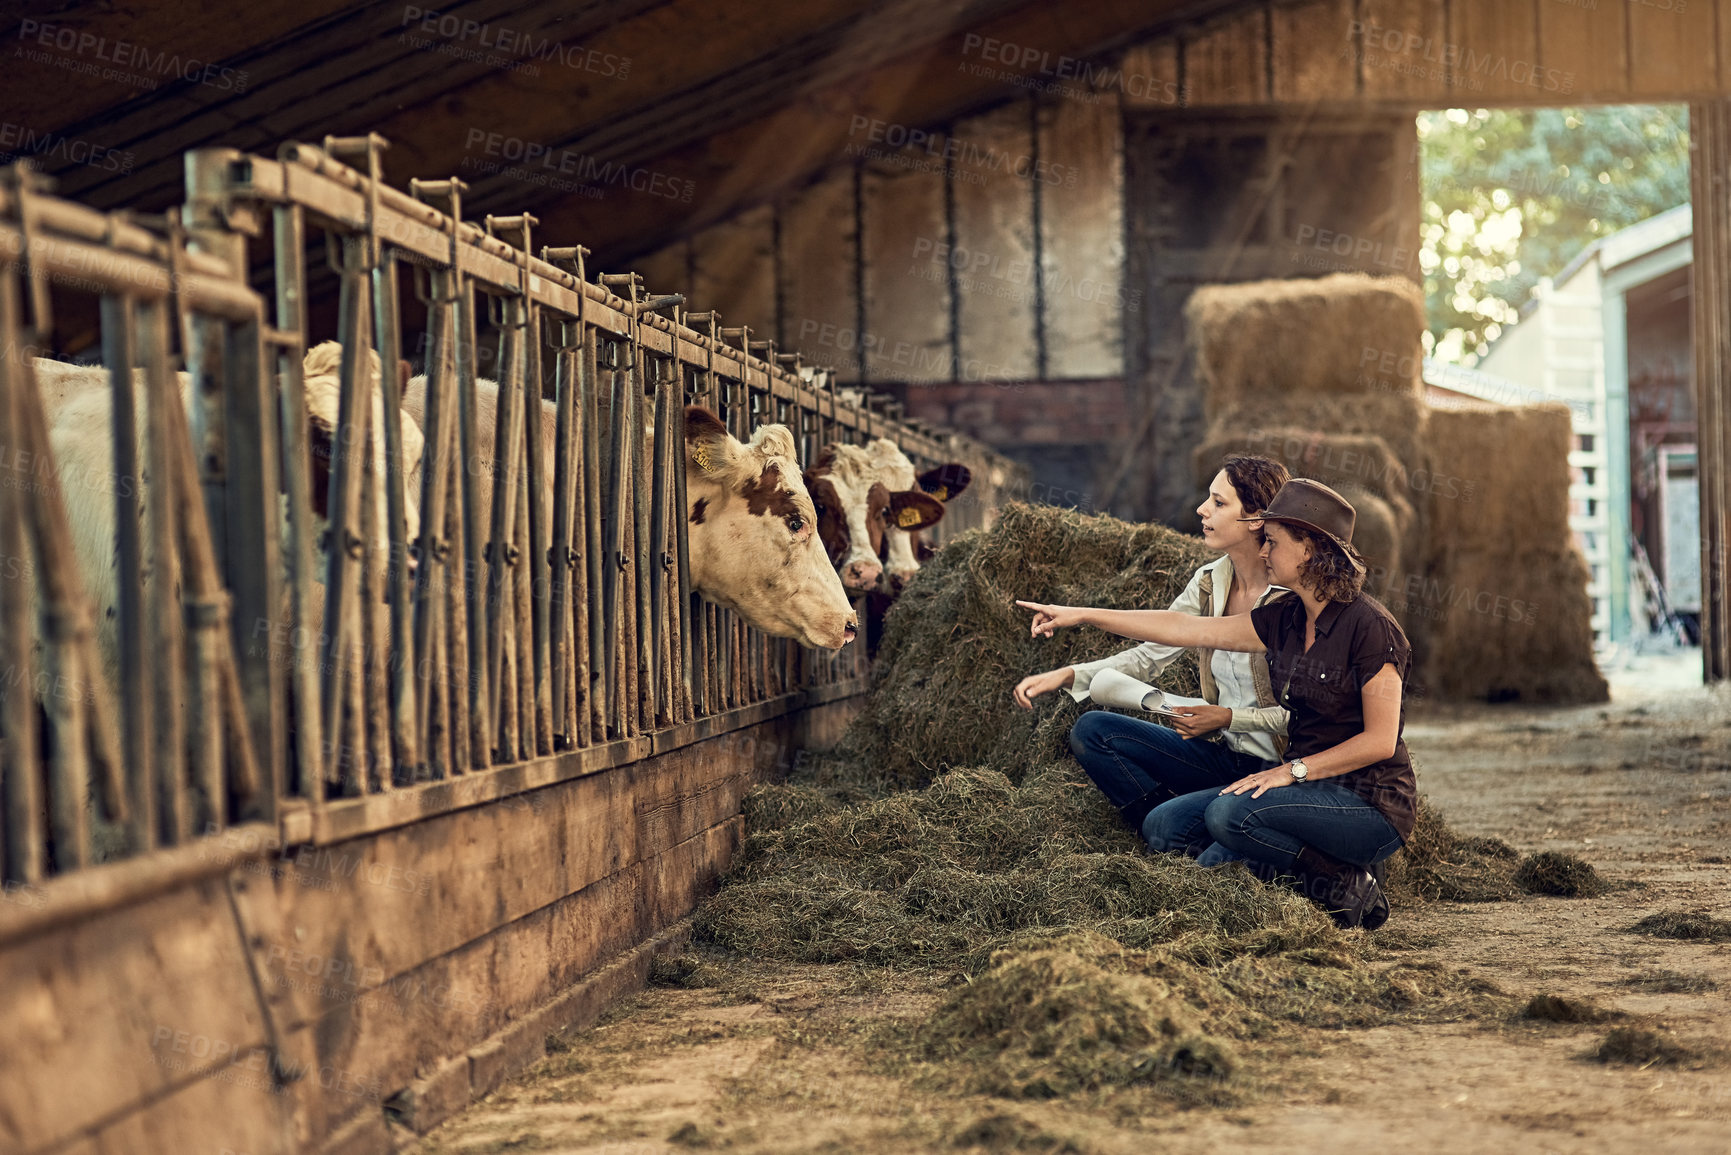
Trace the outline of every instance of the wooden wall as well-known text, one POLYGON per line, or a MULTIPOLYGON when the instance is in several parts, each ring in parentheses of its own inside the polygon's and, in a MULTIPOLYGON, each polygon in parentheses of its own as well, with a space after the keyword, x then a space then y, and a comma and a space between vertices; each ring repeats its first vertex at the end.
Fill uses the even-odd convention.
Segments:
POLYGON ((740 800, 753 785, 789 765, 796 749, 833 743, 857 698, 778 717, 653 757, 355 839, 278 851, 266 824, 236 828, 190 848, 166 884, 134 900, 55 922, 63 884, 88 886, 100 871, 139 873, 133 861, 8 895, 11 907, 41 903, 22 932, 17 909, 0 911, 0 1067, 0 1151, 119 1155, 147 1152, 384 1152, 394 1147, 388 1118, 424 1133, 541 1055, 548 1034, 585 1024, 612 1000, 642 984, 651 955, 669 941, 727 863, 741 836, 740 800))

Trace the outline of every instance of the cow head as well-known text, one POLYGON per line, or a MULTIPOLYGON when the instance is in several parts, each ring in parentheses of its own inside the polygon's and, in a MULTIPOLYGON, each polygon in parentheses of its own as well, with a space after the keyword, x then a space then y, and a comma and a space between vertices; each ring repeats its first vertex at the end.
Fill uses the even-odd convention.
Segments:
POLYGON ((876 477, 887 489, 889 496, 882 554, 885 572, 892 591, 899 591, 919 569, 915 549, 915 533, 940 521, 945 510, 942 502, 920 488, 912 463, 894 442, 885 438, 879 438, 866 447, 876 477))
POLYGON ((817 533, 818 515, 797 464, 794 438, 784 425, 759 426, 748 445, 733 438, 715 415, 696 405, 686 410, 686 463, 691 579, 694 588, 710 600, 733 609, 758 628, 774 636, 792 638, 809 647, 838 650, 854 639, 858 620, 817 533))
MULTIPOLYGON (((330 482, 335 458, 340 408, 342 345, 329 340, 308 350, 303 362, 304 392, 308 416, 312 507, 317 518, 328 527, 330 482)), ((375 498, 379 527, 388 527, 386 448, 383 429, 384 405, 379 356, 375 350, 367 349, 365 386, 371 403, 371 468, 375 475, 375 498)), ((425 440, 420 426, 408 412, 401 412, 402 469, 405 480, 405 540, 413 542, 419 536, 418 489, 408 482, 420 469, 425 440)), ((399 399, 407 378, 407 364, 399 363, 399 399)), ((389 538, 386 530, 385 539, 374 546, 388 555, 389 538)))
POLYGON ((880 557, 891 498, 888 489, 874 477, 874 465, 864 449, 849 445, 832 445, 825 448, 817 463, 804 476, 818 514, 818 533, 829 558, 847 589, 864 592, 876 587, 882 572, 880 557))

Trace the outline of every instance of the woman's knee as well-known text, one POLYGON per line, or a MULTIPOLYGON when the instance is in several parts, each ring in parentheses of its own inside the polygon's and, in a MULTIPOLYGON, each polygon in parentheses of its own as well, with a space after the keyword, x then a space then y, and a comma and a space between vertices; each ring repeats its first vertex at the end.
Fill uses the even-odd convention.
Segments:
POLYGON ((1082 714, 1073 725, 1069 733, 1069 743, 1072 754, 1079 759, 1102 748, 1102 741, 1107 726, 1101 720, 1112 716, 1104 711, 1094 710, 1082 714))
POLYGON ((1210 802, 1203 814, 1204 822, 1211 838, 1216 842, 1235 849, 1244 838, 1247 824, 1254 814, 1248 795, 1224 794, 1210 802))

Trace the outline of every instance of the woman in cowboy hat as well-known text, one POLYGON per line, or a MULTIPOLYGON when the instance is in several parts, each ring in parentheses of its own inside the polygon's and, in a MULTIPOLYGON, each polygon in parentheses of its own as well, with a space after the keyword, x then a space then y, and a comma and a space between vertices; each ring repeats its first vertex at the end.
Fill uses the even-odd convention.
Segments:
POLYGON ((1370 868, 1392 854, 1410 836, 1416 816, 1416 784, 1403 738, 1403 690, 1411 649, 1399 625, 1381 604, 1361 590, 1366 566, 1351 543, 1356 511, 1339 493, 1312 479, 1287 481, 1269 507, 1246 519, 1263 521, 1263 555, 1272 581, 1297 595, 1222 619, 1163 611, 1122 611, 1017 603, 1034 611, 1031 634, 1049 637, 1055 630, 1084 624, 1145 641, 1265 654, 1272 682, 1289 714, 1287 760, 1225 786, 1180 796, 1153 810, 1142 832, 1152 848, 1194 854, 1203 866, 1238 859, 1263 877, 1294 876, 1340 925, 1375 928, 1387 919, 1388 905, 1370 868))
MULTIPOLYGON (((1140 832, 1150 810, 1171 798, 1211 786, 1216 788, 1283 761, 1287 712, 1276 700, 1265 661, 1251 654, 1202 649, 1197 654, 1204 705, 1181 708, 1169 727, 1144 718, 1095 709, 1081 715, 1069 732, 1070 747, 1080 764, 1134 830, 1140 832)), ((1282 464, 1257 455, 1228 455, 1198 509, 1204 543, 1222 556, 1198 569, 1169 608, 1174 612, 1217 617, 1241 613, 1287 594, 1269 583, 1255 521, 1245 521, 1249 514, 1270 504, 1290 476, 1282 464)), ((1062 689, 1079 702, 1092 698, 1095 678, 1111 670, 1147 684, 1187 649, 1146 642, 1113 656, 1031 675, 1021 680, 1011 692, 1018 705, 1030 710, 1036 696, 1062 689)))

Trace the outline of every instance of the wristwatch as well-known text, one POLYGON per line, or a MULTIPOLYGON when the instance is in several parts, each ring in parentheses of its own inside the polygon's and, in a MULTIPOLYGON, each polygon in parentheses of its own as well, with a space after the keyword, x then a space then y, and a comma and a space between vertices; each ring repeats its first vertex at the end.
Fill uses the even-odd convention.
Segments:
POLYGON ((1289 771, 1294 781, 1303 782, 1307 777, 1308 769, 1305 763, 1302 759, 1294 759, 1289 762, 1289 771))

